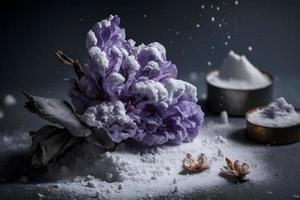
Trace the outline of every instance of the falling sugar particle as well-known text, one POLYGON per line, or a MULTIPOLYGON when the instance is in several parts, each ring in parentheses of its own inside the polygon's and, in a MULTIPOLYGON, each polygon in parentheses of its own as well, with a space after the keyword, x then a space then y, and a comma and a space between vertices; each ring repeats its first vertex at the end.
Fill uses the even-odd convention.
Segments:
POLYGON ((240 2, 236 0, 235 3, 235 5, 238 5, 239 3, 240 2))
POLYGON ((229 36, 228 34, 227 39, 229 39, 230 41, 231 37, 230 34, 229 36))
POLYGON ((142 16, 145 18, 148 16, 145 14, 142 16))
POLYGON ((224 45, 226 45, 227 47, 228 43, 227 40, 226 42, 225 40, 224 45))
POLYGON ((217 25, 221 28, 222 26, 222 24, 217 25))
POLYGON ((219 12, 220 8, 219 5, 218 7, 217 5, 216 10, 218 10, 219 12))
POLYGON ((196 27, 199 28, 200 26, 200 24, 196 24, 196 27))
POLYGON ((179 35, 179 31, 178 31, 174 34, 179 35))
POLYGON ((211 60, 210 62, 209 60, 207 64, 209 65, 207 66, 209 66, 213 65, 212 64, 211 60))
POLYGON ((248 49, 248 51, 252 51, 253 50, 252 46, 249 46, 248 49))
POLYGON ((205 5, 201 5, 201 9, 205 9, 205 5))
POLYGON ((8 106, 12 106, 16 104, 16 100, 14 96, 10 94, 7 94, 4 98, 3 102, 4 104, 4 105, 8 106))
POLYGON ((189 79, 192 81, 197 81, 198 79, 198 74, 195 72, 191 72, 189 75, 189 79))
POLYGON ((211 9, 212 8, 215 6, 211 5, 211 9))
POLYGON ((215 17, 211 17, 211 21, 214 22, 215 21, 215 17))
POLYGON ((215 48, 215 46, 211 46, 211 49, 214 50, 215 48))

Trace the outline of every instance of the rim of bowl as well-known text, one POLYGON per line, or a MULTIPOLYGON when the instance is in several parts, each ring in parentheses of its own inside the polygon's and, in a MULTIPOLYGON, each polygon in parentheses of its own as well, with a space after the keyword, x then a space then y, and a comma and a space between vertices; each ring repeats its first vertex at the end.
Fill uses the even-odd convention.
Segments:
MULTIPOLYGON (((300 126, 300 122, 297 124, 289 126, 281 127, 275 127, 262 125, 254 123, 250 121, 249 122, 248 116, 252 113, 258 110, 259 109, 261 109, 265 107, 266 106, 262 106, 260 107, 256 107, 249 110, 245 113, 245 116, 246 122, 251 124, 255 126, 271 129, 277 130, 282 129, 296 128, 300 126)), ((300 108, 295 108, 296 112, 300 114, 300 108)))
POLYGON ((259 71, 266 75, 267 75, 270 80, 270 84, 267 85, 263 87, 248 89, 237 89, 221 87, 217 86, 213 84, 208 81, 208 75, 209 77, 212 73, 220 71, 217 69, 215 69, 208 72, 206 76, 206 80, 207 84, 208 84, 219 89, 235 91, 255 91, 267 88, 273 85, 273 81, 274 79, 272 74, 271 73, 264 70, 262 70, 258 68, 259 71))

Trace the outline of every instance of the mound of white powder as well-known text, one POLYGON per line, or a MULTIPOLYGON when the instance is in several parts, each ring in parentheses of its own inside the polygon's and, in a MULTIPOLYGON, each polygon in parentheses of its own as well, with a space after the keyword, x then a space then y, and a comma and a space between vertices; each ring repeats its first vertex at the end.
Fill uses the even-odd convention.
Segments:
MULTIPOLYGON (((251 146, 245 145, 230 139, 229 135, 233 132, 239 130, 241 127, 223 123, 206 123, 198 137, 192 142, 183 144, 178 146, 162 146, 152 148, 123 143, 118 145, 115 151, 103 153, 92 145, 87 144, 79 148, 80 152, 75 155, 71 153, 64 158, 66 165, 58 167, 51 166, 52 170, 45 176, 52 179, 46 183, 37 184, 35 187, 44 188, 43 191, 48 191, 42 194, 45 195, 56 191, 71 193, 75 197, 86 195, 92 198, 101 199, 134 199, 149 198, 157 196, 170 194, 183 195, 187 194, 207 188, 212 188, 228 184, 227 180, 219 176, 220 169, 225 163, 225 156, 235 160, 237 159, 250 165, 250 173, 248 176, 252 183, 256 183, 265 180, 268 176, 266 163, 263 162, 263 154, 262 149, 257 150, 251 146), (196 158, 203 152, 208 158, 209 169, 201 174, 185 175, 179 174, 182 170, 182 162, 188 152, 196 158)), ((5 141, 11 141, 8 143, 13 146, 13 139, 6 138, 5 141)))
POLYGON ((255 89, 262 88, 268 86, 271 82, 270 78, 257 69, 255 66, 250 63, 246 56, 242 55, 241 56, 235 53, 231 50, 228 55, 224 60, 222 65, 219 70, 215 71, 207 76, 207 81, 213 85, 218 87, 230 89, 255 89))
MULTIPOLYGON (((91 161, 89 156, 78 157, 74 163, 70 166, 65 166, 60 169, 60 174, 55 171, 48 176, 65 177, 73 177, 66 183, 58 183, 60 187, 69 190, 75 190, 79 192, 87 192, 88 187, 90 194, 102 199, 137 199, 145 197, 152 197, 170 193, 177 193, 184 194, 195 191, 200 188, 214 187, 223 184, 227 184, 227 180, 219 176, 220 169, 225 163, 225 156, 247 162, 250 166, 250 172, 249 177, 253 182, 265 180, 266 176, 264 164, 258 160, 259 158, 255 153, 248 151, 246 146, 242 151, 241 147, 229 141, 226 134, 233 131, 237 128, 227 124, 213 124, 206 125, 199 137, 192 142, 183 144, 178 146, 164 146, 152 148, 141 147, 130 144, 121 144, 116 148, 114 152, 107 152, 101 155, 98 154, 98 158, 91 161), (210 169, 201 174, 185 175, 181 175, 182 167, 182 162, 187 153, 191 153, 196 159, 202 152, 208 157, 210 169)), ((89 150, 88 154, 92 153, 97 156, 97 152, 89 150)))
POLYGON ((273 102, 267 106, 249 114, 247 118, 248 121, 254 124, 255 124, 268 127, 287 127, 300 124, 300 112, 296 111, 294 107, 290 104, 282 97, 280 97, 274 102, 273 102))

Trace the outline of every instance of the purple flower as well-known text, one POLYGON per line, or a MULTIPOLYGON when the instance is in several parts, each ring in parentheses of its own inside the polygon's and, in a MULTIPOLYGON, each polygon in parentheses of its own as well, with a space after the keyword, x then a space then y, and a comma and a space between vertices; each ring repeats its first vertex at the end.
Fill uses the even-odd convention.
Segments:
POLYGON ((202 124, 204 115, 200 106, 196 104, 197 100, 197 92, 196 87, 191 84, 181 80, 176 79, 177 75, 177 70, 176 66, 167 60, 164 46, 156 42, 145 45, 135 46, 134 40, 126 40, 125 35, 125 30, 119 27, 120 19, 116 16, 110 16, 108 19, 98 23, 88 32, 86 44, 89 55, 86 63, 83 67, 83 74, 79 81, 72 79, 69 95, 75 108, 81 119, 85 123, 96 131, 104 129, 111 139, 115 142, 119 142, 131 138, 141 143, 149 146, 162 144, 166 143, 171 144, 179 144, 185 141, 190 141, 196 137, 202 124))

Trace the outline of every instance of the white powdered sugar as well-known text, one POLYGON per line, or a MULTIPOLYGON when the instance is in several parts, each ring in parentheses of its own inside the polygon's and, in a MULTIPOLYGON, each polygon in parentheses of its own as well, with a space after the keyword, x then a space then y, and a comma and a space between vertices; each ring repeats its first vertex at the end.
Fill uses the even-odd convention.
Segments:
POLYGON ((124 66, 126 69, 130 69, 134 71, 135 71, 139 70, 140 66, 139 64, 133 55, 131 55, 127 57, 126 58, 124 62, 124 66))
MULTIPOLYGON (((166 59, 166 48, 165 50, 164 46, 157 42, 154 42, 147 45, 142 44, 137 47, 136 46, 136 50, 139 55, 148 56, 152 58, 152 60, 160 62, 159 61, 167 60, 166 59)), ((146 64, 148 63, 144 63, 142 64, 146 64)))
POLYGON ((168 103, 171 104, 177 103, 177 100, 183 95, 185 95, 192 99, 196 102, 197 100, 197 88, 193 85, 187 82, 181 80, 170 78, 166 80, 165 85, 165 86, 168 91, 169 95, 168 99, 168 103))
POLYGON ((265 107, 262 108, 249 114, 247 118, 248 121, 255 124, 268 127, 287 127, 291 126, 298 125, 300 124, 300 112, 296 111, 294 107, 290 104, 288 104, 286 100, 282 97, 280 97, 274 102, 265 107))
MULTIPOLYGON (((241 128, 227 124, 207 123, 202 129, 198 137, 192 142, 176 146, 142 147, 138 145, 129 143, 119 143, 113 152, 101 152, 98 147, 90 144, 78 147, 77 153, 70 152, 64 157, 66 165, 59 168, 51 167, 49 173, 45 175, 55 182, 55 188, 52 182, 38 184, 37 187, 42 187, 51 192, 57 192, 59 187, 60 192, 67 192, 75 197, 79 195, 86 195, 92 198, 103 199, 134 199, 149 198, 172 193, 181 194, 187 194, 196 190, 221 186, 228 183, 227 180, 218 175, 222 166, 225 165, 224 157, 228 157, 234 160, 238 159, 249 164, 250 168, 250 173, 248 177, 253 184, 265 180, 268 176, 268 168, 260 155, 264 155, 262 149, 257 150, 251 146, 244 145, 229 139, 229 134, 241 128), (206 171, 200 174, 182 175, 182 162, 188 152, 194 157, 198 157, 202 152, 208 157, 208 164, 210 168, 206 171)), ((13 142, 9 144, 13 147, 13 142)))
POLYGON ((105 19, 100 22, 96 23, 94 29, 93 27, 93 31, 95 29, 99 29, 103 27, 109 27, 111 24, 111 20, 112 20, 114 16, 112 15, 110 15, 108 19, 105 19))
POLYGON ((116 123, 121 126, 127 124, 132 124, 133 122, 131 118, 126 114, 126 111, 124 105, 121 101, 117 101, 113 102, 104 102, 95 106, 90 107, 85 111, 81 117, 82 121, 86 123, 88 125, 92 127, 102 128, 107 127, 109 127, 115 123, 116 123))
POLYGON ((145 66, 143 70, 145 71, 149 71, 148 76, 150 77, 154 77, 160 73, 160 67, 158 63, 154 61, 149 61, 146 66, 145 66))
POLYGON ((271 81, 269 77, 261 72, 256 67, 252 65, 244 55, 240 56, 232 51, 231 50, 226 58, 225 58, 221 67, 219 70, 212 73, 207 77, 207 81, 213 85, 223 88, 232 89, 256 89, 265 87, 271 84, 271 81))
POLYGON ((125 79, 120 73, 114 72, 112 73, 111 73, 107 76, 105 84, 106 83, 107 85, 116 86, 117 86, 125 82, 125 79))
POLYGON ((86 47, 89 48, 93 47, 97 45, 97 39, 94 32, 91 30, 89 30, 87 34, 86 41, 86 47))
POLYGON ((126 52, 127 54, 129 53, 125 51, 127 50, 124 51, 123 49, 123 53, 120 48, 115 45, 112 46, 112 51, 117 57, 122 58, 124 54, 123 54, 124 52, 126 56, 126 52))
POLYGON ((164 46, 158 42, 152 42, 154 43, 150 43, 148 46, 158 49, 158 51, 159 51, 162 58, 164 61, 166 58, 166 50, 164 46))
POLYGON ((108 69, 109 61, 105 52, 103 51, 101 51, 101 49, 97 47, 91 47, 89 50, 89 55, 96 61, 97 65, 99 68, 100 73, 103 75, 104 75, 106 69, 108 69))
MULTIPOLYGON (((131 144, 119 144, 114 152, 107 152, 101 155, 95 160, 91 162, 90 158, 80 157, 76 158, 70 169, 65 169, 57 176, 64 177, 66 173, 73 174, 90 174, 90 176, 76 176, 69 185, 62 184, 61 188, 68 190, 78 190, 87 192, 85 188, 90 188, 89 193, 103 199, 137 199, 149 196, 153 197, 169 193, 186 193, 191 192, 200 187, 211 187, 219 185, 226 184, 226 180, 218 175, 220 169, 225 163, 224 156, 228 157, 232 159, 237 159, 247 162, 250 166, 250 172, 249 177, 252 182, 256 182, 264 180, 267 175, 263 162, 260 162, 259 157, 253 152, 253 148, 243 146, 243 152, 238 143, 228 142, 227 134, 237 129, 229 125, 211 123, 206 125, 203 129, 202 132, 193 142, 183 144, 178 146, 142 147, 131 144), (179 173, 183 170, 182 162, 188 152, 196 157, 203 153, 208 157, 209 170, 200 174, 188 175, 183 175, 179 173)), ((89 147, 89 154, 93 152, 89 147)))
POLYGON ((147 80, 143 82, 138 82, 134 84, 132 88, 132 92, 148 98, 150 102, 166 101, 168 97, 168 92, 167 90, 162 83, 152 80, 147 80))

